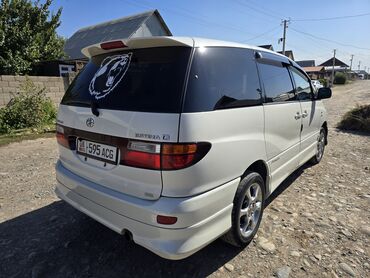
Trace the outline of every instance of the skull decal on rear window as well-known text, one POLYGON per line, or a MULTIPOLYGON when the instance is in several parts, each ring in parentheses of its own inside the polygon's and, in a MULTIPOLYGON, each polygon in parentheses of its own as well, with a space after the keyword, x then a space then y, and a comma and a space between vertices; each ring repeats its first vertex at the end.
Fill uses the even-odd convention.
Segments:
POLYGON ((89 91, 92 96, 95 96, 96 101, 103 98, 113 91, 116 86, 120 83, 124 76, 130 64, 132 53, 127 54, 111 56, 104 59, 100 67, 95 74, 91 81, 89 85, 89 91))

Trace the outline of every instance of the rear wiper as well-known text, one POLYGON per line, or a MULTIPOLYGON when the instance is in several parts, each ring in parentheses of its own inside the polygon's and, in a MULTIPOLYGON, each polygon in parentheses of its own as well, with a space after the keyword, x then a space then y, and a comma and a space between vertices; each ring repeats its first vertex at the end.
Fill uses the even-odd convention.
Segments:
POLYGON ((80 105, 89 107, 90 106, 88 102, 84 101, 72 100, 66 100, 62 101, 62 104, 69 105, 80 105))
POLYGON ((94 101, 91 101, 91 110, 94 116, 95 115, 97 117, 99 117, 99 113, 100 114, 98 110, 98 103, 94 101))

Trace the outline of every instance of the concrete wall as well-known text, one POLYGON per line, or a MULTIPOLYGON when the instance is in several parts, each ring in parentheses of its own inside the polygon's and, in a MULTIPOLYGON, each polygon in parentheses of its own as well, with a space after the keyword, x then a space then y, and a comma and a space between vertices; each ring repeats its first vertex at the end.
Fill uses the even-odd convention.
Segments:
MULTIPOLYGON (((72 78, 73 77, 58 77, 36 76, 28 76, 29 79, 32 80, 35 85, 41 88, 46 88, 46 96, 52 99, 55 104, 58 105, 66 90, 72 78)), ((7 104, 15 93, 20 91, 20 84, 26 80, 26 76, 20 76, 0 75, 0 107, 6 106, 7 104)))

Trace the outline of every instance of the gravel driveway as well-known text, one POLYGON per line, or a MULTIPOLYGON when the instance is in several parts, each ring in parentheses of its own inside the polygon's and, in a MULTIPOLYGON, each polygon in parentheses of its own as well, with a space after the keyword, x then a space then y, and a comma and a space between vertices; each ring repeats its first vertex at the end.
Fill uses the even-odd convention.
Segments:
POLYGON ((370 81, 357 81, 352 84, 335 88, 333 98, 325 101, 329 114, 329 142, 323 161, 316 166, 305 165, 290 176, 270 199, 257 238, 244 250, 235 249, 218 240, 192 256, 182 261, 170 261, 162 259, 143 248, 127 241, 119 235, 84 215, 58 199, 54 196, 55 174, 54 167, 57 157, 55 139, 41 139, 16 143, 0 148, 0 277, 184 277, 188 276, 237 277, 289 277, 319 277, 370 277, 370 137, 360 134, 339 132, 334 127, 344 113, 358 103, 370 102, 370 81))

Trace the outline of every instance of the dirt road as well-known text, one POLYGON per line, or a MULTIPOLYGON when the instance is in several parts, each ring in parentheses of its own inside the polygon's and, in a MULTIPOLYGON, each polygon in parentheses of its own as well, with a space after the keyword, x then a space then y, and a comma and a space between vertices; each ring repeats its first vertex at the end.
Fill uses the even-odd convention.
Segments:
POLYGON ((358 81, 353 84, 335 88, 333 98, 325 102, 330 115, 329 130, 329 141, 323 161, 318 165, 313 167, 306 165, 294 173, 279 188, 278 192, 270 198, 258 236, 246 249, 240 250, 227 246, 219 239, 189 258, 181 261, 166 261, 137 245, 128 242, 119 235, 84 215, 58 199, 54 196, 55 174, 54 167, 57 156, 55 139, 41 139, 16 143, 0 148, 0 277, 189 277, 200 276, 223 277, 286 277, 289 272, 291 277, 370 277, 370 136, 339 132, 334 127, 344 113, 357 103, 370 103, 370 81, 358 81))

